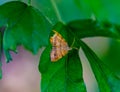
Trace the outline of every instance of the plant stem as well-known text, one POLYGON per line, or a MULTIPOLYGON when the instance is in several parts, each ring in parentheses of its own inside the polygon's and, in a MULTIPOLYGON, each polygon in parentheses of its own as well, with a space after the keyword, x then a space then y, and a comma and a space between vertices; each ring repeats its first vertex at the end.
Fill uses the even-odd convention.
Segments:
POLYGON ((52 5, 56 13, 56 15, 59 21, 62 21, 62 19, 58 10, 56 4, 54 0, 51 0, 52 5))

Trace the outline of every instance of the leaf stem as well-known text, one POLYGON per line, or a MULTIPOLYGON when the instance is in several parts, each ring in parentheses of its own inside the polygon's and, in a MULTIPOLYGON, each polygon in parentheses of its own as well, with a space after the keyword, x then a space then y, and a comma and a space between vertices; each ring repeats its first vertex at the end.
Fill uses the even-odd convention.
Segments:
POLYGON ((62 21, 62 19, 59 12, 55 2, 54 0, 51 0, 52 5, 56 13, 56 15, 59 21, 62 21))
POLYGON ((75 42, 75 38, 74 38, 72 43, 70 47, 74 47, 73 46, 75 42))
POLYGON ((80 50, 78 48, 74 47, 73 46, 75 42, 75 38, 74 38, 72 43, 70 47, 72 49, 80 50))

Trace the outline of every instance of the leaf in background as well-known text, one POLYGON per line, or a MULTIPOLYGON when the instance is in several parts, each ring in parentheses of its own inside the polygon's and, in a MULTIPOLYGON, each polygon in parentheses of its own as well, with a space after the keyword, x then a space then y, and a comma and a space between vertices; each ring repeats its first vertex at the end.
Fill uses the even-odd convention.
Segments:
POLYGON ((117 74, 120 75, 120 42, 112 39, 110 41, 110 45, 108 50, 106 54, 104 55, 102 59, 103 59, 108 66, 117 74), (114 53, 116 54, 113 54, 114 53))
POLYGON ((93 71, 95 76, 98 83, 98 84, 100 91, 101 92, 120 92, 120 88, 119 90, 120 86, 120 78, 113 74, 113 72, 109 70, 107 66, 105 66, 105 65, 97 56, 85 43, 81 41, 81 46, 86 56, 87 57, 93 71))
POLYGON ((79 11, 79 10, 74 3, 74 1, 72 0, 34 0, 32 1, 34 6, 41 10, 42 13, 51 21, 53 25, 57 23, 58 21, 65 22, 65 23, 69 21, 74 20, 81 19, 90 18, 90 16, 83 13, 83 11, 79 11), (71 7, 72 7, 71 10, 70 7, 71 7), (70 10, 69 12, 69 8, 70 10))
POLYGON ((79 8, 87 14, 89 14, 89 12, 93 13, 98 20, 101 21, 109 21, 113 23, 117 23, 120 24, 120 16, 119 18, 120 14, 120 13, 118 9, 120 8, 120 0, 96 0, 98 1, 94 0, 73 0, 76 1, 81 4, 79 4, 79 8))
MULTIPOLYGON (((41 73, 42 78, 41 83, 41 92, 47 92, 45 91, 54 92, 86 92, 86 88, 83 80, 82 72, 82 68, 80 60, 78 53, 79 51, 75 49, 71 50, 68 54, 56 62, 52 63, 50 59, 50 55, 52 48, 52 47, 50 43, 49 44, 43 52, 41 56, 39 66, 39 70, 41 73)), ((54 28, 54 30, 58 31, 65 39, 65 40, 70 41, 71 41, 67 36, 71 34, 69 32, 68 34, 64 25, 60 23, 57 23, 54 28)), ((51 33, 51 37, 53 34, 54 33, 51 33)))
POLYGON ((3 42, 3 46, 5 53, 7 57, 7 61, 11 60, 11 55, 10 57, 9 50, 17 51, 16 50, 16 49, 18 45, 22 45, 27 49, 33 52, 33 53, 37 53, 38 49, 42 46, 46 46, 48 43, 49 34, 51 29, 51 25, 47 20, 42 14, 42 13, 33 7, 32 6, 28 6, 24 3, 17 1, 12 1, 14 2, 9 2, 4 4, 0 6, 0 26, 5 26, 7 27, 4 33, 3 42))
POLYGON ((89 16, 88 18, 90 18, 93 13, 92 9, 90 8, 89 3, 86 3, 86 0, 73 0, 75 4, 81 13, 81 10, 83 14, 84 12, 84 15, 89 16))
POLYGON ((77 7, 74 2, 74 0, 52 0, 56 3, 57 9, 58 7, 59 13, 60 15, 62 20, 66 23, 70 21, 81 19, 89 18, 90 16, 83 13, 83 11, 80 11, 77 7), (71 7, 73 8, 70 8, 71 7))
POLYGON ((113 28, 113 25, 109 23, 100 23, 97 21, 95 21, 91 19, 85 19, 83 20, 79 20, 73 21, 68 23, 67 25, 71 30, 74 34, 76 37, 77 35, 77 38, 93 37, 98 36, 109 37, 116 38, 120 38, 120 36, 117 31, 116 33, 113 28))
POLYGON ((3 47, 3 36, 5 28, 6 27, 1 27, 0 30, 0 79, 2 79, 2 61, 1 58, 2 60, 3 47))
POLYGON ((38 9, 44 14, 42 15, 46 15, 45 16, 50 22, 50 23, 54 25, 54 23, 55 25, 57 21, 58 23, 59 18, 58 20, 58 15, 56 14, 60 11, 58 11, 56 5, 56 1, 54 0, 33 0, 32 2, 34 3, 32 5, 36 7, 38 9))
POLYGON ((4 27, 3 27, 1 28, 0 29, 0 80, 2 77, 2 61, 1 60, 2 56, 2 52, 3 48, 2 50, 3 40, 3 33, 4 27))

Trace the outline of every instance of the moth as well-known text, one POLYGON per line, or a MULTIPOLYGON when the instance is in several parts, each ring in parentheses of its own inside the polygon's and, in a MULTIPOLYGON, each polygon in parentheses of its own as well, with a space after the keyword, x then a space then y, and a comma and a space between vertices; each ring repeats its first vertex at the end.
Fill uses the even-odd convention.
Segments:
POLYGON ((54 34, 51 38, 50 36, 50 42, 52 45, 52 49, 50 55, 51 61, 54 62, 58 61, 60 59, 67 54, 70 49, 70 48, 67 43, 65 39, 61 36, 62 35, 57 32, 58 31, 53 30, 54 34))

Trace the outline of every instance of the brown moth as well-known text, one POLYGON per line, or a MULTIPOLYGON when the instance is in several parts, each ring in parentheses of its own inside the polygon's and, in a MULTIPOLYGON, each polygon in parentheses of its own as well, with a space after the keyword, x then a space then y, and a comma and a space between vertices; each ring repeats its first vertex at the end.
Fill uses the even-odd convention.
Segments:
POLYGON ((51 59, 52 62, 56 62, 57 61, 67 54, 70 49, 70 48, 65 40, 57 31, 53 30, 54 34, 55 33, 50 39, 50 41, 52 45, 52 50, 50 55, 51 59))

